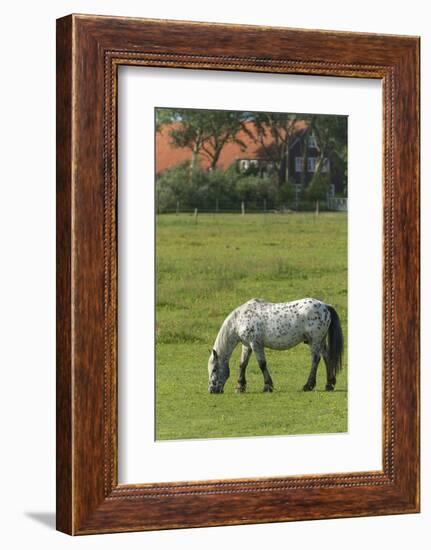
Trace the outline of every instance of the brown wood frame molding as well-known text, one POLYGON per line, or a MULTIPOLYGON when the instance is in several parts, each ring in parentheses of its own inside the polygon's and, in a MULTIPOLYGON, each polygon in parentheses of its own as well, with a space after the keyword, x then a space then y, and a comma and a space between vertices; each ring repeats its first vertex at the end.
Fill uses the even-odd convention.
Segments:
POLYGON ((106 17, 73 15, 57 20, 57 529, 70 534, 79 534, 357 516, 419 512, 419 38, 413 37, 106 17), (117 268, 116 211, 117 189, 117 66, 128 65, 333 76, 382 79, 383 85, 384 166, 383 183, 384 202, 383 329, 383 471, 198 482, 119 485, 117 475, 117 268))

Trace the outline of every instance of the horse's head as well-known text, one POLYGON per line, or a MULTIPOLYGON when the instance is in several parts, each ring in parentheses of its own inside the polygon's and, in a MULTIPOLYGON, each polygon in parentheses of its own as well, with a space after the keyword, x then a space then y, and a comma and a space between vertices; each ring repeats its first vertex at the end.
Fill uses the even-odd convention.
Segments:
POLYGON ((222 364, 217 353, 215 349, 210 352, 210 356, 208 362, 208 370, 209 382, 208 389, 209 393, 223 393, 225 383, 229 377, 229 368, 227 364, 222 364))

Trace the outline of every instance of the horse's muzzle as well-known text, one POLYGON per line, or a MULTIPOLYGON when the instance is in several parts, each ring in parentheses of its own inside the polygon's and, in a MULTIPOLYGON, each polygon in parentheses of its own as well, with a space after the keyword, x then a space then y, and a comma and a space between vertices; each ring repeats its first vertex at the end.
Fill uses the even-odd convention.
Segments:
POLYGON ((223 388, 219 386, 209 386, 208 390, 210 394, 219 394, 223 393, 223 388))

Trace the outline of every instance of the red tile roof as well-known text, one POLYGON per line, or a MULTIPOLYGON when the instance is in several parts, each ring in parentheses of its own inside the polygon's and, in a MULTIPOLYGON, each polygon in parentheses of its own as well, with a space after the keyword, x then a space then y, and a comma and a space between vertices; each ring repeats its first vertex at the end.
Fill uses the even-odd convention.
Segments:
MULTIPOLYGON (((161 131, 156 133, 156 173, 159 174, 170 167, 187 162, 191 162, 191 150, 186 148, 179 148, 172 145, 169 134, 172 126, 164 126, 161 131)), ((262 158, 262 147, 258 144, 245 132, 241 131, 237 136, 245 144, 245 149, 236 143, 230 142, 222 150, 217 166, 222 169, 227 169, 234 162, 238 159, 245 158, 249 159, 262 158)), ((209 167, 210 163, 208 157, 204 154, 200 154, 200 166, 205 169, 209 167)), ((306 121, 299 120, 296 124, 298 133, 305 129, 307 125, 306 121)), ((247 130, 253 133, 254 127, 251 122, 247 124, 247 130)), ((269 136, 265 140, 265 145, 270 145, 273 139, 269 136)))

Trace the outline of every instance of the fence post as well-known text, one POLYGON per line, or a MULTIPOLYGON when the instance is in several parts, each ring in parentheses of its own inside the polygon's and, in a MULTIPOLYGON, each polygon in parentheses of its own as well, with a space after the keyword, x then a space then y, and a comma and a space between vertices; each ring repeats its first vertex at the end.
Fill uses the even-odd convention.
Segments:
POLYGON ((179 200, 177 200, 176 207, 176 214, 178 217, 179 211, 179 200))
POLYGON ((245 205, 243 200, 241 203, 241 212, 244 217, 245 214, 245 205))
POLYGON ((316 218, 319 214, 319 200, 316 201, 316 207, 315 214, 316 218))
POLYGON ((215 210, 217 214, 219 211, 219 200, 217 197, 216 199, 215 210))
POLYGON ((196 207, 194 210, 194 216, 195 224, 197 224, 198 220, 198 210, 196 207))

